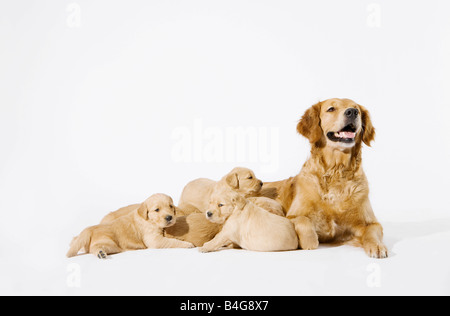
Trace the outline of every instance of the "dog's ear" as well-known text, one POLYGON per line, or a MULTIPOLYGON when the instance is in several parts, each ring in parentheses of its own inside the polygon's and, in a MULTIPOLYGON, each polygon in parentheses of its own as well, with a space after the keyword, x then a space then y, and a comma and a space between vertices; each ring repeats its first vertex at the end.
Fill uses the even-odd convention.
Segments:
POLYGON ((228 174, 225 179, 227 184, 233 189, 238 189, 239 187, 239 181, 237 173, 233 172, 229 174, 228 174))
POLYGON ((365 107, 361 106, 360 105, 362 122, 363 135, 363 139, 362 139, 365 144, 370 147, 371 146, 371 142, 374 141, 375 137, 375 129, 372 123, 369 112, 368 111, 365 107))
POLYGON ((175 217, 179 216, 177 215, 180 214, 182 213, 180 208, 176 206, 174 206, 174 213, 175 217))
POLYGON ((138 209, 138 215, 142 217, 144 220, 148 220, 148 210, 147 203, 145 202, 141 204, 138 209))
POLYGON ((235 194, 232 199, 232 203, 234 203, 235 204, 237 209, 240 210, 242 210, 245 206, 247 204, 247 200, 241 195, 239 194, 235 194))
POLYGON ((320 124, 320 120, 321 102, 313 106, 307 110, 303 116, 298 124, 297 129, 298 132, 309 140, 313 144, 318 142, 322 138, 323 134, 320 124))

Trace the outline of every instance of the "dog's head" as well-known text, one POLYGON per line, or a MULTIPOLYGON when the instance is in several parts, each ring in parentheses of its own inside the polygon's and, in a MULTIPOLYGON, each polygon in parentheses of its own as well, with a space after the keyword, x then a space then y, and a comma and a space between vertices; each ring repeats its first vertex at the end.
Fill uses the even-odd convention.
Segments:
POLYGON ((176 223, 176 209, 173 202, 172 198, 164 194, 155 194, 142 203, 138 209, 138 213, 143 219, 152 224, 160 228, 164 228, 172 226, 176 223))
POLYGON ((342 150, 347 150, 362 142, 369 146, 375 137, 375 130, 371 121, 369 112, 362 106, 349 99, 331 99, 316 104, 306 111, 299 123, 297 127, 298 132, 310 140, 310 142, 318 147, 322 147, 327 146, 342 150))
POLYGON ((247 200, 243 196, 236 192, 227 188, 217 188, 211 196, 210 205, 208 210, 206 214, 207 219, 214 223, 222 224, 235 212, 241 211, 245 207, 247 200))
POLYGON ((263 182, 256 177, 253 171, 247 168, 237 167, 224 177, 223 180, 227 185, 228 187, 246 197, 254 196, 258 194, 261 190, 263 186, 263 182))

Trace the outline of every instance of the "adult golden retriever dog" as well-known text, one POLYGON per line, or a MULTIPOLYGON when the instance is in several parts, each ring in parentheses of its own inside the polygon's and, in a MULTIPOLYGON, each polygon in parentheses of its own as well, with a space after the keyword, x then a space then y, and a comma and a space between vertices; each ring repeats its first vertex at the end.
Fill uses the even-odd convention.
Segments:
POLYGON ((294 223, 299 239, 299 246, 303 249, 316 249, 320 243, 350 241, 363 247, 366 253, 373 258, 388 258, 388 250, 383 243, 383 229, 376 219, 369 200, 369 185, 361 164, 362 160, 361 152, 362 144, 370 145, 376 135, 369 113, 366 108, 348 99, 331 99, 319 103, 308 109, 301 119, 297 127, 298 132, 309 140, 311 144, 311 156, 304 165, 298 176, 282 181, 264 184, 265 190, 275 189, 278 195, 277 199, 287 211, 287 217, 294 223))

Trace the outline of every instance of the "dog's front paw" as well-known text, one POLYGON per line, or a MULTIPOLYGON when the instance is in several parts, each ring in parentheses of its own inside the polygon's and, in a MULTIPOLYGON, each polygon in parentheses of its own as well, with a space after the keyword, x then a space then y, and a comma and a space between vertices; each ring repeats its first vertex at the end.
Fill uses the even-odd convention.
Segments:
POLYGON ((211 252, 208 248, 204 247, 200 247, 202 248, 199 248, 199 252, 202 253, 206 253, 211 252))
POLYGON ((384 244, 380 243, 371 243, 364 245, 364 247, 365 251, 369 257, 379 259, 383 259, 388 258, 388 250, 386 246, 384 244))
POLYGON ((189 242, 184 242, 183 247, 186 248, 191 249, 196 247, 195 245, 189 242))
POLYGON ((199 252, 203 253, 207 253, 214 252, 218 251, 218 249, 213 247, 209 247, 205 244, 203 247, 199 248, 199 252))
POLYGON ((317 233, 313 232, 309 233, 311 234, 306 234, 299 236, 299 245, 301 249, 306 250, 313 250, 318 248, 319 246, 319 242, 317 233))

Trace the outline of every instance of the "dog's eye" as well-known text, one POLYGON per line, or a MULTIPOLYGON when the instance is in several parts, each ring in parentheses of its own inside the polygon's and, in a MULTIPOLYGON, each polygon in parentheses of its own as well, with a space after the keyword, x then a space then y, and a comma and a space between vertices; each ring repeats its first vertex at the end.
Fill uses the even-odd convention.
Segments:
POLYGON ((159 212, 160 210, 161 209, 156 209, 155 212, 159 212))
POLYGON ((330 107, 327 111, 328 112, 334 112, 335 110, 335 108, 334 107, 330 107))
POLYGON ((223 204, 219 204, 218 207, 220 207, 220 208, 224 206, 223 204))
POLYGON ((252 180, 254 178, 251 176, 247 179, 252 180))

